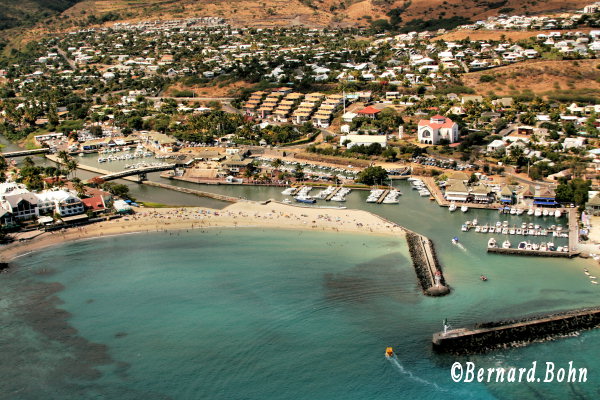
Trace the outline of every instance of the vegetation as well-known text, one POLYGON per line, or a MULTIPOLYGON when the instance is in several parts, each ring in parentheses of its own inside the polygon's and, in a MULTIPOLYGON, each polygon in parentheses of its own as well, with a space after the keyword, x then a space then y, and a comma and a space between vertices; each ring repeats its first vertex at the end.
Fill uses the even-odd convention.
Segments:
POLYGON ((388 174, 386 170, 379 166, 371 166, 362 170, 358 175, 356 180, 360 183, 367 185, 384 184, 388 178, 388 174))

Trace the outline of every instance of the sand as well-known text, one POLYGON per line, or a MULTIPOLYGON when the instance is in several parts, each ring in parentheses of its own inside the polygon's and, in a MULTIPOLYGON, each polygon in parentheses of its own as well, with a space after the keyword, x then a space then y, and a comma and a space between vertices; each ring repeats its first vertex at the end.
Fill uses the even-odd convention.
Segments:
POLYGON ((186 229, 199 229, 215 227, 254 227, 283 229, 329 231, 404 236, 403 228, 376 215, 360 210, 301 207, 274 202, 262 203, 245 201, 232 204, 221 210, 198 207, 172 208, 135 208, 135 214, 118 219, 51 232, 45 232, 30 240, 12 243, 1 248, 0 261, 7 262, 21 255, 65 242, 74 240, 138 232, 155 232, 186 229))

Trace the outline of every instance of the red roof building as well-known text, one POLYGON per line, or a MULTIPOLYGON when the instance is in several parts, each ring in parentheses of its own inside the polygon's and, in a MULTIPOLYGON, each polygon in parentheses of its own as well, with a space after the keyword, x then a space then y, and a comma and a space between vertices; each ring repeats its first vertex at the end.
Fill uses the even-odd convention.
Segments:
POLYGON ((370 106, 368 106, 363 109, 357 112, 360 116, 364 116, 369 117, 373 119, 377 117, 375 116, 382 111, 370 106))
POLYGON ((102 196, 93 196, 95 197, 86 198, 81 200, 81 201, 84 205, 86 210, 90 210, 94 212, 100 212, 105 210, 106 206, 104 200, 102 196))
POLYGON ((429 144, 438 144, 441 140, 445 140, 449 144, 458 142, 459 138, 458 124, 448 118, 441 115, 434 115, 428 120, 420 120, 418 124, 418 139, 420 143, 429 144))

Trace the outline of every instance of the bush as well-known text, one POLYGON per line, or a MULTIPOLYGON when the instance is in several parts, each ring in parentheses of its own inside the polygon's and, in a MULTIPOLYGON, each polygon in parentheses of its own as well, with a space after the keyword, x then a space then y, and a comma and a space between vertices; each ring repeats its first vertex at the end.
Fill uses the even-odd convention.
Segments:
POLYGON ((479 81, 483 83, 491 82, 495 81, 495 76, 493 75, 485 74, 480 76, 479 81))

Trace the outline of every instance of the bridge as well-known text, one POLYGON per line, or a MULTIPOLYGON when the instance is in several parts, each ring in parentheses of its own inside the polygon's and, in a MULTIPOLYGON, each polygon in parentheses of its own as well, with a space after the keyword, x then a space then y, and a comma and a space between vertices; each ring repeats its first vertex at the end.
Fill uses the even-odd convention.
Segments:
POLYGON ((166 164, 159 166, 153 166, 131 169, 123 171, 112 173, 107 174, 99 176, 92 179, 98 179, 103 181, 107 181, 124 178, 130 176, 137 175, 139 183, 147 180, 147 175, 148 173, 175 169, 175 164, 166 164))
POLYGON ((26 156, 40 154, 47 154, 51 152, 52 151, 48 148, 40 148, 42 149, 27 150, 2 153, 0 154, 5 158, 10 158, 26 156))

